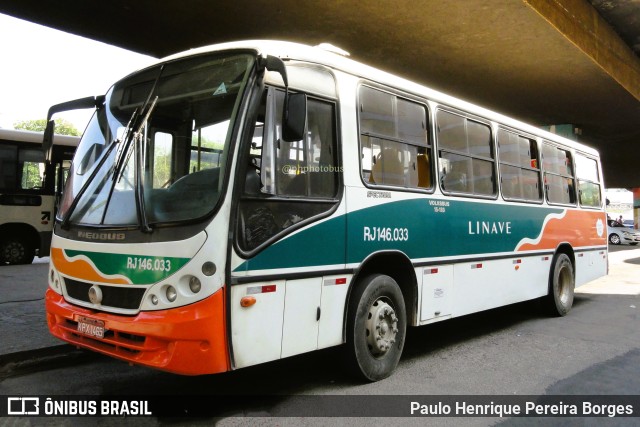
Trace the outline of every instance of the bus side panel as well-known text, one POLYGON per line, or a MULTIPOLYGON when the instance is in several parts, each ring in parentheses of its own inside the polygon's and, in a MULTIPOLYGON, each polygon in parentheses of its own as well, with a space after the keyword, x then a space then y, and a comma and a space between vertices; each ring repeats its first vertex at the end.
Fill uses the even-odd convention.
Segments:
POLYGON ((439 265, 437 266, 429 266, 417 271, 417 278, 422 278, 421 295, 420 318, 421 322, 432 322, 446 319, 450 317, 452 312, 454 293, 454 284, 453 280, 454 270, 454 265, 439 265))
POLYGON ((349 285, 353 276, 351 275, 340 275, 336 276, 327 276, 323 277, 322 295, 321 300, 318 339, 318 349, 338 345, 343 343, 343 326, 345 307, 349 285))
POLYGON ((322 277, 263 282, 231 286, 231 316, 233 353, 236 369, 341 344, 343 340, 343 323, 346 297, 352 275, 334 275, 322 277), (242 302, 250 298, 255 298, 253 305, 243 307, 242 302))
POLYGON ((282 338, 282 350, 281 357, 286 357, 314 350, 318 348, 319 312, 322 287, 322 277, 286 281, 286 289, 282 338))
POLYGON ((50 247, 52 232, 54 209, 54 197, 45 195, 35 195, 35 196, 23 194, 11 196, 14 201, 11 205, 1 205, 2 212, 0 224, 23 224, 29 226, 38 234, 39 240, 37 247, 32 249, 38 250, 38 257, 48 256, 50 247), (40 199, 40 204, 37 206, 30 204, 21 205, 17 203, 22 198, 26 198, 31 199, 36 198, 40 199))
POLYGON ((480 261, 455 264, 454 271, 454 316, 460 316, 514 303, 537 298, 547 294, 548 280, 552 256, 530 256, 529 257, 513 258, 490 261, 480 261))
POLYGON ((575 256, 576 269, 575 276, 576 287, 583 285, 607 274, 607 255, 605 249, 600 250, 586 251, 577 253, 575 256))
POLYGON ((231 314, 231 337, 233 348, 233 355, 236 369, 278 359, 281 355, 282 331, 285 303, 285 284, 283 280, 231 286, 230 310, 231 314), (243 307, 240 302, 244 298, 255 298, 256 302, 251 306, 243 307))

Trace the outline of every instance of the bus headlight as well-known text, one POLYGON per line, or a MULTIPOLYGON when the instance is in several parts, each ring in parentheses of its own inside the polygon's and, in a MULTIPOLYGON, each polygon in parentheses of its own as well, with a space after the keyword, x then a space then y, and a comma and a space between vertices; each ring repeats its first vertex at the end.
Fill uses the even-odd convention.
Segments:
POLYGON ((197 277, 193 276, 192 276, 189 281, 189 287, 191 291, 195 294, 199 292, 201 289, 201 282, 197 277))
POLYGON ((159 301, 157 296, 155 294, 151 294, 153 295, 150 295, 150 300, 153 305, 157 305, 159 301))
POLYGON ((49 287, 57 293, 62 295, 61 279, 58 274, 53 268, 50 269, 49 282, 49 287))
POLYGON ((166 297, 169 302, 173 302, 175 301, 177 297, 177 293, 176 289, 172 286, 168 286, 165 291, 166 297))
POLYGON ((211 276, 215 273, 217 269, 215 264, 213 262, 209 261, 203 264, 202 269, 203 274, 207 276, 211 276))

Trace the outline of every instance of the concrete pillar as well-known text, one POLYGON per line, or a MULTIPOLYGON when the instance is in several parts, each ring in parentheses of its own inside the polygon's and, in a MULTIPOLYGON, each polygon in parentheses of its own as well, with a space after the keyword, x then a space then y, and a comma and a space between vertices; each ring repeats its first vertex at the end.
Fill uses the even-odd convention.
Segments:
POLYGON ((635 188, 631 191, 633 191, 633 198, 634 226, 635 229, 640 229, 640 188, 635 188))
POLYGON ((579 137, 582 133, 581 129, 571 124, 556 124, 552 125, 546 126, 541 126, 541 128, 550 132, 566 138, 577 142, 579 141, 579 137))

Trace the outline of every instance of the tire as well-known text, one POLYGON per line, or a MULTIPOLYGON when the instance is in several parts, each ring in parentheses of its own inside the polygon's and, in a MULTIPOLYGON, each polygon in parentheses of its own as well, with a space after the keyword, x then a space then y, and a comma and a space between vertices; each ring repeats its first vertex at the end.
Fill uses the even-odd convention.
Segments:
POLYGON ((347 329, 347 356, 353 372, 369 381, 377 381, 390 376, 397 366, 401 356, 404 344, 406 331, 406 313, 403 295, 397 283, 391 277, 384 275, 370 275, 357 283, 349 302, 347 329))
POLYGON ((10 236, 0 243, 0 264, 18 265, 21 264, 32 264, 35 253, 34 250, 30 244, 23 238, 15 236, 10 236))
POLYGON ((620 236, 614 233, 613 233, 609 235, 609 242, 614 245, 620 245, 621 243, 621 241, 620 236))
POLYGON ((565 316, 570 310, 573 304, 575 285, 575 277, 573 265, 568 255, 560 253, 554 257, 553 268, 550 273, 549 286, 549 292, 546 298, 546 305, 550 314, 554 316, 565 316))

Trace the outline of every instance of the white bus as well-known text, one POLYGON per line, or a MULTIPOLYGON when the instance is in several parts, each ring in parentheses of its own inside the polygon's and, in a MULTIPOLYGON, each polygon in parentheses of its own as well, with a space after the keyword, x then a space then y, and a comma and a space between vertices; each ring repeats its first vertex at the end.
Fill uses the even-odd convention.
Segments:
POLYGON ((344 343, 356 372, 372 382, 390 375, 400 360, 407 327, 425 325, 508 304, 542 298, 552 313, 564 316, 572 307, 574 288, 607 273, 606 219, 602 201, 603 183, 598 153, 593 149, 318 48, 289 43, 256 41, 217 45, 172 56, 117 82, 103 97, 95 98, 97 107, 76 154, 55 226, 46 307, 50 332, 64 341, 133 363, 187 375, 229 371, 344 343))
POLYGON ((42 257, 49 256, 49 251, 54 220, 56 203, 63 187, 64 177, 80 139, 79 137, 56 135, 52 152, 52 162, 46 167, 45 156, 42 147, 42 133, 18 130, 0 129, 0 265, 9 264, 27 264, 32 262, 35 256, 42 257))

